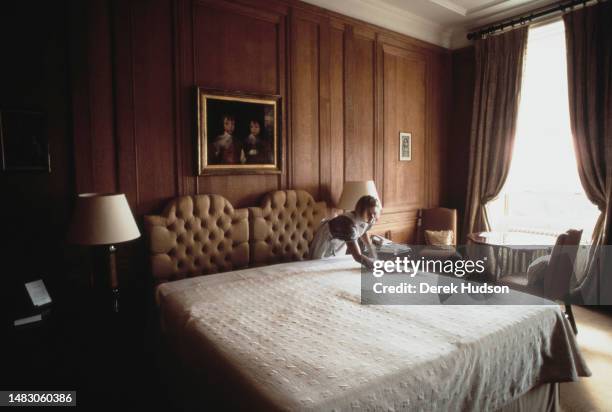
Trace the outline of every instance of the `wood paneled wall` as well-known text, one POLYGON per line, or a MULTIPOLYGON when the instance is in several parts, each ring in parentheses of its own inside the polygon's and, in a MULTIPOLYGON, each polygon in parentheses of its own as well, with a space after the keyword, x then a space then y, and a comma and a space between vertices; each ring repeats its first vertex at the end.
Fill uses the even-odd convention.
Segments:
POLYGON ((70 251, 63 247, 74 194, 73 153, 71 136, 68 49, 68 3, 62 0, 55 2, 33 0, 26 2, 0 2, 0 47, 2 54, 0 69, 0 108, 7 110, 28 110, 41 112, 45 120, 44 132, 48 139, 52 172, 28 171, 0 171, 0 190, 3 240, 0 255, 2 259, 0 297, 0 322, 8 326, 18 317, 24 316, 25 312, 19 312, 28 301, 23 283, 42 278, 54 302, 60 301, 66 289, 65 284, 75 273, 65 263, 70 251))
POLYGON ((451 55, 447 50, 293 0, 148 0, 73 2, 73 28, 73 119, 77 191, 123 191, 138 216, 158 212, 168 199, 182 194, 220 193, 237 206, 254 205, 265 192, 286 188, 304 189, 333 205, 338 200, 345 180, 375 179, 386 210, 376 230, 402 242, 413 240, 418 208, 445 204, 446 138, 450 109, 451 55), (195 176, 195 86, 282 96, 283 174, 277 175, 195 176), (398 152, 399 131, 412 132, 412 162, 400 162, 398 152))
POLYGON ((67 40, 68 8, 66 2, 30 1, 26 2, 0 2, 0 47, 2 54, 0 68, 0 108, 6 110, 27 110, 41 112, 45 120, 45 133, 48 138, 51 164, 51 173, 37 171, 0 171, 1 205, 3 242, 1 251, 2 261, 2 286, 0 290, 0 321, 13 321, 14 310, 26 302, 24 282, 43 278, 54 301, 57 296, 57 286, 53 281, 54 275, 58 274, 65 279, 68 271, 64 264, 65 251, 62 245, 70 213, 71 197, 74 191, 70 115, 70 100, 67 74, 69 70, 67 40))

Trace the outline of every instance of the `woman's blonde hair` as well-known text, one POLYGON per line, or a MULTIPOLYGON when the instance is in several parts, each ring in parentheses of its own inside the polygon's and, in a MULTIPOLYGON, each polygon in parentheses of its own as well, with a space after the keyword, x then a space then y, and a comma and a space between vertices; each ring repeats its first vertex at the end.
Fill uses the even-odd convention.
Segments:
POLYGON ((357 202, 355 206, 355 212, 359 215, 363 214, 366 210, 373 207, 380 208, 379 202, 377 198, 369 195, 365 195, 360 198, 357 202))

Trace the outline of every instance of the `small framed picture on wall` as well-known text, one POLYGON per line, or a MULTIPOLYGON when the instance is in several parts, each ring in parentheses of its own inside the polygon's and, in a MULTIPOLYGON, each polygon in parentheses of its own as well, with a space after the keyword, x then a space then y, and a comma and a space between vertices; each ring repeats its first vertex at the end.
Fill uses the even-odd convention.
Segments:
POLYGON ((401 132, 399 134, 399 161, 410 161, 412 156, 411 143, 411 133, 401 132))
POLYGON ((43 113, 34 111, 20 110, 0 110, 0 152, 3 171, 33 171, 50 172, 49 145, 45 127, 45 121, 43 113))

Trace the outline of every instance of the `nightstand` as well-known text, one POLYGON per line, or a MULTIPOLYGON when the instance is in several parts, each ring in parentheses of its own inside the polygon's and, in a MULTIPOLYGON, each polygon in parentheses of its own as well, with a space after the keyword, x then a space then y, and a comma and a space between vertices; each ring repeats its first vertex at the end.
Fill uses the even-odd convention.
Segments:
POLYGON ((158 320, 152 308, 153 304, 144 290, 122 290, 122 307, 119 313, 110 312, 107 306, 99 306, 89 290, 78 287, 63 290, 62 296, 55 296, 50 315, 41 322, 20 327, 7 324, 4 342, 8 347, 5 353, 10 354, 4 364, 0 380, 3 390, 67 390, 76 391, 77 408, 88 410, 107 410, 119 404, 131 409, 173 409, 166 407, 169 401, 164 388, 166 383, 160 373, 157 353, 159 341, 158 330, 158 320))

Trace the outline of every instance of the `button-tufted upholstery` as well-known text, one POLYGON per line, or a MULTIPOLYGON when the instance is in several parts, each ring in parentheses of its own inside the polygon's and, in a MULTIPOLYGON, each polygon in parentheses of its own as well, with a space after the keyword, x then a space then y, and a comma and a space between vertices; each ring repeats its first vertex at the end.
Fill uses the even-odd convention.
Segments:
POLYGON ((221 195, 198 195, 180 197, 171 201, 160 216, 145 216, 145 225, 148 233, 152 273, 157 282, 169 281, 199 275, 226 271, 246 267, 249 263, 249 233, 247 209, 236 209, 221 195))
POLYGON ((327 208, 325 202, 316 202, 308 192, 299 190, 274 191, 265 196, 260 207, 249 208, 250 241, 251 245, 251 262, 253 266, 281 262, 303 260, 308 256, 309 246, 321 221, 327 214, 327 208))

